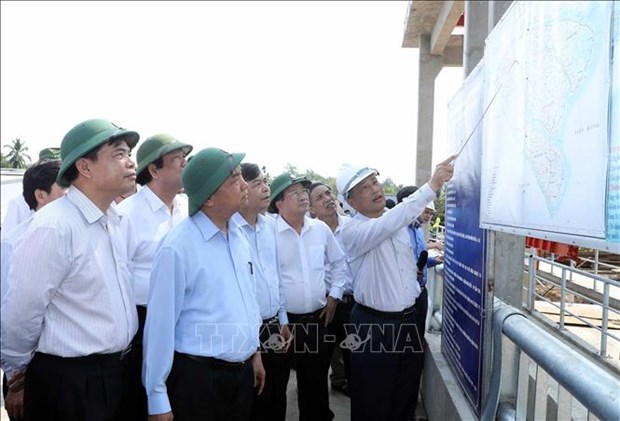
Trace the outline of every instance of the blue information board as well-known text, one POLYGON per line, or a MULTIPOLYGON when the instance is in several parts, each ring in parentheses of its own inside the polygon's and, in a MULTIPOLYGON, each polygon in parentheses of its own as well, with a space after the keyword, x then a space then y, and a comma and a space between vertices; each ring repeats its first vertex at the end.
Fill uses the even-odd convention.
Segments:
POLYGON ((482 61, 465 81, 462 87, 449 104, 448 118, 449 124, 448 137, 453 154, 463 149, 455 162, 453 179, 447 186, 446 199, 445 277, 444 286, 442 350, 452 368, 474 410, 480 414, 482 379, 485 288, 485 262, 486 240, 485 231, 479 227, 480 211, 480 187, 482 134, 483 96, 483 82, 482 61))

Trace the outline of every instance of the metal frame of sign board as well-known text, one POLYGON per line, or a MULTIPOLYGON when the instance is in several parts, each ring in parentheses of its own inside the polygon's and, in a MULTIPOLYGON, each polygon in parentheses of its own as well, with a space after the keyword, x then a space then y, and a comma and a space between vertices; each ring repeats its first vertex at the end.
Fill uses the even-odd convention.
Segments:
POLYGON ((602 250, 617 254, 620 254, 620 244, 607 242, 607 239, 583 236, 581 237, 554 232, 549 232, 524 228, 494 224, 482 224, 481 222, 480 227, 485 229, 513 234, 538 238, 545 240, 558 242, 571 245, 602 250))

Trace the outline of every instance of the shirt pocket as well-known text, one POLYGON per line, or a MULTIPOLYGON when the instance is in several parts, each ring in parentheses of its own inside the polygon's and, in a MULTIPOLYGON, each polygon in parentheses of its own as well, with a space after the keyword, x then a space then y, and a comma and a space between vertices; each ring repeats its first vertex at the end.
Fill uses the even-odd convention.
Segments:
POLYGON ((312 270, 325 270, 325 246, 320 245, 318 246, 313 246, 309 247, 309 265, 312 270))

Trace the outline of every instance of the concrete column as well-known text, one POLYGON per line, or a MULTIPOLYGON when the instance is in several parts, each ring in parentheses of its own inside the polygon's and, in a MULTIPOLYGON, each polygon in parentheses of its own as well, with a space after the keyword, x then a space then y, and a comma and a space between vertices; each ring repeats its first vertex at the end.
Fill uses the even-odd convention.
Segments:
POLYGON ((512 3, 512 0, 492 0, 488 2, 488 32, 490 33, 495 26, 512 3))
POLYGON ((434 100, 435 80, 443 65, 443 57, 439 55, 430 55, 430 34, 422 34, 420 38, 419 61, 418 100, 417 137, 416 162, 416 168, 415 181, 417 186, 421 186, 430 179, 432 172, 433 121, 434 115, 434 100))
POLYGON ((488 5, 487 1, 466 1, 464 14, 465 20, 465 31, 463 51, 463 65, 465 78, 475 67, 483 56, 484 52, 485 39, 488 33, 488 5))

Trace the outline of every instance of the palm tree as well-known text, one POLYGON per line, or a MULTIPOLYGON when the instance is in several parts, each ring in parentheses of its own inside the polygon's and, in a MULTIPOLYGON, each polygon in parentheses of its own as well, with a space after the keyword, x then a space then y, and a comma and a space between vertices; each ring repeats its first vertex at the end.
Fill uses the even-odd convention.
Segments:
POLYGON ((5 156, 0 151, 0 168, 8 168, 9 166, 9 165, 8 161, 7 161, 5 156))
POLYGON ((8 144, 2 147, 10 149, 6 156, 6 160, 9 164, 11 168, 26 168, 31 159, 29 155, 25 152, 29 149, 19 138, 15 138, 10 145, 8 144), (27 158, 28 162, 25 162, 27 158))

